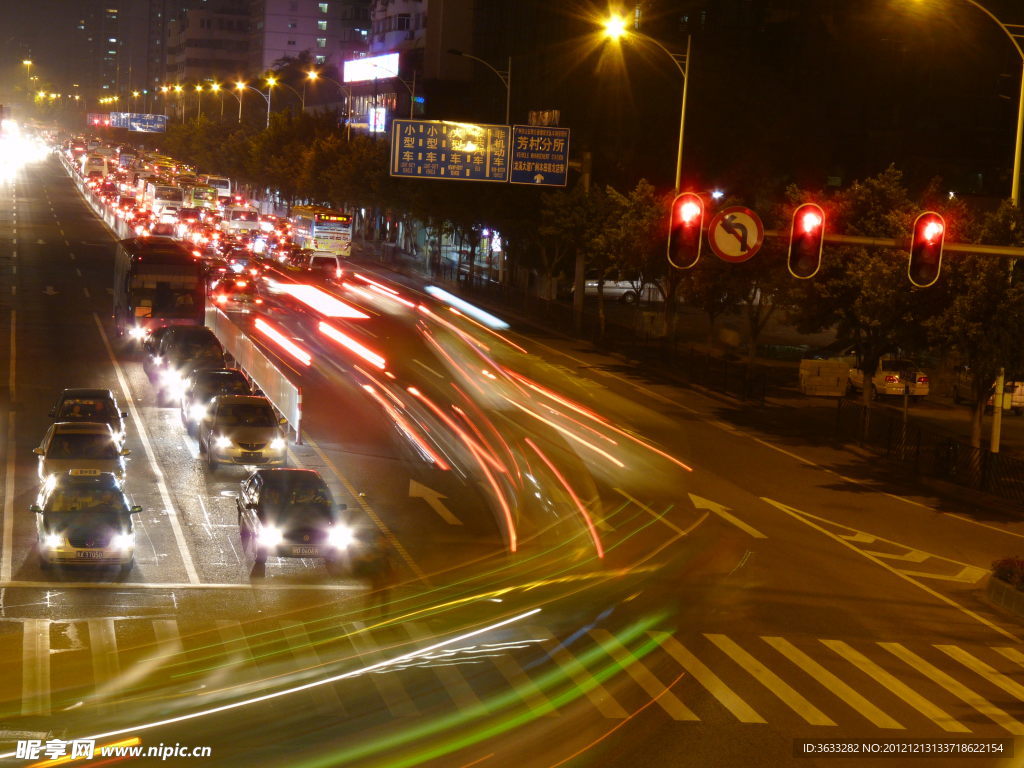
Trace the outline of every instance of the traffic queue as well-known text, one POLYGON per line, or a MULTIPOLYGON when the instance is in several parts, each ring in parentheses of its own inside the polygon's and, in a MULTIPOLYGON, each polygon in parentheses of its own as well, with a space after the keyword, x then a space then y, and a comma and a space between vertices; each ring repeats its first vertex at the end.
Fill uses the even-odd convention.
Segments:
MULTIPOLYGON (((228 464, 248 469, 236 496, 239 539, 258 571, 270 557, 322 558, 332 574, 353 569, 353 558, 372 550, 373 527, 334 501, 325 481, 316 471, 290 467, 285 421, 244 371, 232 367, 218 338, 203 322, 206 305, 243 313, 263 304, 258 275, 270 266, 291 270, 324 269, 328 278, 340 278, 351 237, 351 218, 325 208, 325 227, 308 226, 298 237, 290 219, 264 215, 232 190, 229 178, 207 175, 165 156, 78 137, 61 146, 66 166, 79 175, 85 188, 135 236, 119 242, 115 258, 114 316, 118 334, 140 344, 144 368, 154 386, 157 406, 178 408, 185 431, 197 441, 199 455, 210 476, 228 464)), ((50 414, 53 421, 36 450, 41 487, 34 505, 39 566, 115 565, 128 574, 135 564, 135 522, 142 508, 131 503, 127 490, 132 482, 126 438, 128 416, 109 389, 71 388, 62 390, 50 414)))

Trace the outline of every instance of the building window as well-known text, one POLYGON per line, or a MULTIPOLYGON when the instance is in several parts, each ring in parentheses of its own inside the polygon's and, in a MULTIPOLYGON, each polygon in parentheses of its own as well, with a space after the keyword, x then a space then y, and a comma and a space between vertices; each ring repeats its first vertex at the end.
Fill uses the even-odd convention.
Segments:
POLYGON ((288 40, 287 43, 287 45, 291 46, 295 46, 296 45, 296 41, 294 40, 288 40))
POLYGON ((316 40, 316 46, 319 48, 326 48, 327 44, 327 39, 323 37, 317 37, 316 40))
POLYGON ((314 60, 317 65, 324 65, 326 62, 326 56, 322 55, 314 55, 314 60))
POLYGON ((400 31, 410 30, 410 14, 400 14, 395 17, 394 29, 400 31))
POLYGON ((327 20, 317 20, 317 26, 318 30, 325 31, 327 30, 327 20))
POLYGON ((298 25, 297 26, 297 22, 291 20, 288 24, 288 29, 296 29, 298 25))
POLYGON ((324 2, 319 2, 318 6, 320 13, 324 13, 324 14, 328 13, 328 9, 329 7, 328 3, 324 2))

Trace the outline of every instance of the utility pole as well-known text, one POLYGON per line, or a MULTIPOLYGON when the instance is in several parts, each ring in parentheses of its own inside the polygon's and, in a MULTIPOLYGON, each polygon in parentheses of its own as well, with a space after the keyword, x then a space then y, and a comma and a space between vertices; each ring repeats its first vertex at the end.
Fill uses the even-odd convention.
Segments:
POLYGON ((990 447, 991 454, 999 453, 1001 437, 1001 425, 1004 402, 1005 380, 1005 369, 1000 367, 996 382, 993 397, 993 417, 991 426, 990 447))
MULTIPOLYGON (((574 271, 573 294, 573 310, 574 328, 577 335, 582 334, 583 328, 584 301, 585 297, 585 266, 586 255, 581 248, 577 246, 574 271)), ((582 155, 582 160, 580 164, 581 174, 581 185, 585 199, 589 197, 591 179, 592 157, 590 151, 584 151, 582 155)))

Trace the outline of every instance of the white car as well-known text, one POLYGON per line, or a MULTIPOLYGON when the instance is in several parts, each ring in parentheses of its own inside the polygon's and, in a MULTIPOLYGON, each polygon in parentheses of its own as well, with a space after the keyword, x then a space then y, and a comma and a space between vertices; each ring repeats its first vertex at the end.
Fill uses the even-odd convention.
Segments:
POLYGON ((49 475, 66 473, 71 470, 95 470, 112 473, 119 480, 124 480, 126 467, 125 459, 132 452, 128 449, 121 448, 109 424, 97 422, 57 422, 49 428, 41 443, 34 451, 38 458, 38 476, 44 482, 49 475))
MULTIPOLYGON (((871 389, 873 396, 903 396, 907 387, 908 394, 918 401, 929 394, 930 382, 927 374, 910 361, 904 359, 884 358, 879 361, 878 367, 871 379, 871 389)), ((849 374, 849 383, 852 391, 862 391, 864 386, 863 373, 859 368, 851 368, 849 374)))

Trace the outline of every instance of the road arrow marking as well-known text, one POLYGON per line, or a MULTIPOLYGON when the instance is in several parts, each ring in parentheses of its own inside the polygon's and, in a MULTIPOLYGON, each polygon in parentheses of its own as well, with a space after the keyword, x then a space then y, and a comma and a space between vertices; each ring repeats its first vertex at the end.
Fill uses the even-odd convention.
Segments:
POLYGON ((729 508, 718 503, 690 493, 689 497, 696 508, 710 511, 755 538, 767 539, 766 535, 731 514, 728 510, 729 508))
MULTIPOLYGON (((933 574, 915 574, 895 568, 876 556, 851 544, 840 535, 832 532, 817 523, 814 519, 828 521, 774 500, 762 496, 761 500, 832 539, 842 545, 859 554, 904 580, 916 586, 930 595, 1019 644, 1022 642, 1020 638, 985 618, 916 580, 914 575, 936 578, 933 574)), ((853 530, 845 526, 840 526, 853 530)))
POLYGON ((446 522, 451 525, 462 525, 463 523, 449 511, 442 501, 446 497, 429 487, 419 483, 410 477, 409 492, 410 498, 421 498, 446 522))
POLYGON ((59 292, 54 289, 53 287, 48 285, 43 291, 43 293, 49 296, 57 295, 59 292))

